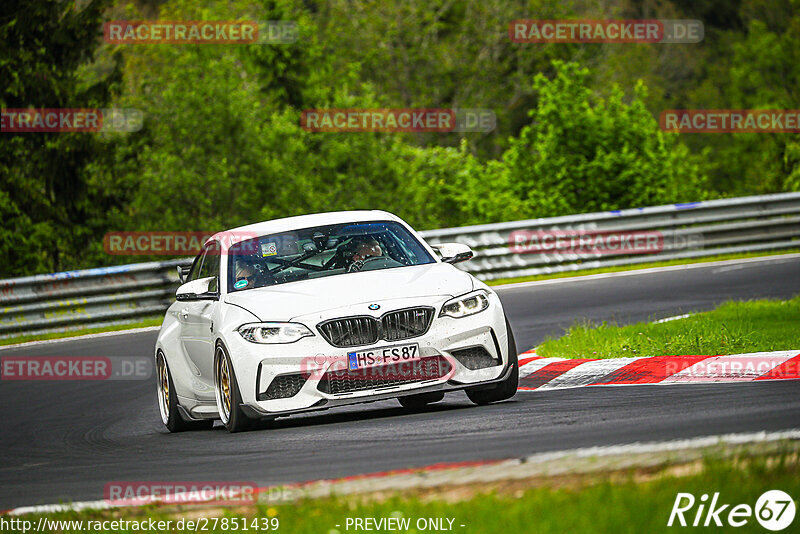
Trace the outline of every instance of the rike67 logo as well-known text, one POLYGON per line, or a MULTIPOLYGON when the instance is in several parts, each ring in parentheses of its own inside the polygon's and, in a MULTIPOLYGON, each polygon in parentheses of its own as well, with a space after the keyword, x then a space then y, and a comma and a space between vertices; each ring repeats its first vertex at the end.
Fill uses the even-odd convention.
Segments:
POLYGON ((720 527, 726 526, 741 527, 749 523, 754 517, 762 527, 771 531, 782 531, 793 523, 796 512, 796 505, 791 496, 780 490, 770 490, 760 496, 753 507, 748 504, 742 504, 732 505, 723 503, 719 492, 715 492, 709 501, 709 494, 703 494, 698 500, 692 493, 678 493, 670 514, 667 526, 720 527))

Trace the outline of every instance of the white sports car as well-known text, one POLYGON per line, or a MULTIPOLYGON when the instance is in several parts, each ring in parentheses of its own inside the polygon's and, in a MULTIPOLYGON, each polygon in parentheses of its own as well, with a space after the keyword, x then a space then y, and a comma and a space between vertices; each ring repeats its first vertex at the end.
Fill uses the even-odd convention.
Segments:
POLYGON ((414 409, 441 400, 448 391, 463 390, 474 403, 485 404, 513 397, 519 381, 515 342, 498 296, 485 284, 450 264, 472 258, 472 252, 465 244, 443 244, 431 247, 401 219, 383 211, 353 211, 308 215, 263 222, 212 235, 189 269, 178 269, 182 283, 160 329, 155 349, 158 383, 158 402, 162 421, 170 431, 211 427, 217 418, 232 432, 247 429, 254 421, 349 404, 396 398, 405 407, 414 409))

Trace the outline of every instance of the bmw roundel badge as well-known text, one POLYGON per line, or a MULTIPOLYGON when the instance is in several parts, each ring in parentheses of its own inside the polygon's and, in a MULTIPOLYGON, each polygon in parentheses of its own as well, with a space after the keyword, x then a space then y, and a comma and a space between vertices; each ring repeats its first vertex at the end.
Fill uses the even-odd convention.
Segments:
POLYGON ((376 310, 380 309, 380 305, 376 304, 371 304, 367 307, 371 310, 376 310))

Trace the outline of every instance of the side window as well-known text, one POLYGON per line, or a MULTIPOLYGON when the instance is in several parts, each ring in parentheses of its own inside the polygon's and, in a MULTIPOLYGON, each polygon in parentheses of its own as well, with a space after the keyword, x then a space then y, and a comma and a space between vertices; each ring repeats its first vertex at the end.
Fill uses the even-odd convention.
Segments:
POLYGON ((205 256, 206 250, 204 249, 197 255, 192 265, 188 277, 186 278, 186 282, 195 280, 199 278, 199 275, 204 256, 205 256))
POLYGON ((220 252, 219 244, 215 242, 211 242, 204 250, 204 260, 200 269, 198 278, 215 277, 219 277, 220 265, 220 252))

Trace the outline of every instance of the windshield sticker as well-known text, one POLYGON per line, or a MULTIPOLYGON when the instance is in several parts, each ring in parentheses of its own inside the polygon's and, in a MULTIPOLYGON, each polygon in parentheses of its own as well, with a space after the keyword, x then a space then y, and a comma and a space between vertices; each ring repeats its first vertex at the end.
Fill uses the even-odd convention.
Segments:
POLYGON ((241 289, 247 286, 249 282, 245 279, 240 279, 235 282, 234 287, 236 289, 241 289))
POLYGON ((261 243, 261 251, 262 257, 277 255, 277 244, 273 242, 266 243, 261 243))

